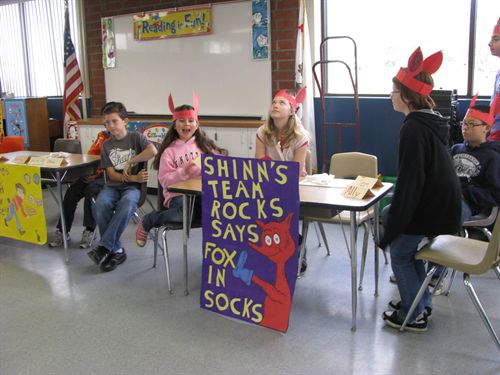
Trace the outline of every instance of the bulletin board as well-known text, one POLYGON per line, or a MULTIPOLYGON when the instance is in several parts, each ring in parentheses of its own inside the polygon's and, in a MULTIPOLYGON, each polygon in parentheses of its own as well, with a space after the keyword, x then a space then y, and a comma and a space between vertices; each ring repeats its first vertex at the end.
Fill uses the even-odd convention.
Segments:
POLYGON ((144 41, 135 41, 133 34, 132 14, 113 17, 116 49, 116 68, 105 69, 106 101, 122 101, 130 112, 148 115, 170 115, 167 100, 171 91, 175 105, 192 104, 192 90, 197 91, 200 101, 200 115, 215 116, 252 116, 261 117, 266 115, 271 101, 271 60, 252 60, 252 1, 237 1, 212 4, 212 33, 207 35, 144 41))

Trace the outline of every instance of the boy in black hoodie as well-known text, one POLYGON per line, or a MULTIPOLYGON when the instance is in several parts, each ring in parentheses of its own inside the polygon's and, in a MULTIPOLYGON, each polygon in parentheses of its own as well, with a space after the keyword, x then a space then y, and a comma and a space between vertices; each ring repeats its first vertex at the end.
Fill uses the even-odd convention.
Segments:
POLYGON ((494 111, 490 111, 490 107, 486 105, 474 105, 475 97, 461 125, 464 143, 452 146, 451 152, 456 173, 460 180, 462 191, 462 220, 467 221, 472 216, 480 214, 489 214, 493 206, 500 206, 500 142, 486 140, 488 134, 494 121, 494 111))
MULTIPOLYGON (((424 60, 419 47, 408 60, 408 68, 401 68, 393 80, 392 102, 395 111, 401 112, 406 116, 400 132, 400 140, 397 183, 391 205, 386 208, 383 213, 385 233, 380 243, 382 249, 390 244, 391 265, 395 276, 401 300, 390 301, 389 306, 395 311, 385 311, 382 316, 386 325, 396 329, 400 328, 419 289, 426 276, 425 268, 423 262, 414 259, 420 242, 424 237, 456 233, 460 228, 461 198, 460 185, 454 169, 448 146, 449 129, 447 120, 432 110, 435 104, 429 95, 433 87, 432 74, 438 70, 442 61, 442 53, 438 52, 424 60)), ((414 332, 423 332, 427 330, 427 320, 432 310, 431 294, 426 290, 406 328, 414 332)))

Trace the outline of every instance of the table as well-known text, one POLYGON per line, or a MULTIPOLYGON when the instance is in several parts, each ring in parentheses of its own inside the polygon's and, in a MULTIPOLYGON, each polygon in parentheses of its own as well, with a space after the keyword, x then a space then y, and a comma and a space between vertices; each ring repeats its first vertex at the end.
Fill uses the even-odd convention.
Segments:
MULTIPOLYGON (((82 176, 93 174, 100 161, 100 157, 98 156, 83 154, 70 154, 65 159, 67 163, 66 165, 55 167, 40 166, 41 178, 48 178, 56 182, 58 195, 56 200, 58 204, 59 208, 62 227, 65 258, 66 263, 69 264, 69 250, 67 244, 64 213, 62 205, 63 200, 62 185, 66 181, 70 182, 82 176)), ((46 156, 50 153, 45 152, 31 151, 20 151, 1 154, 0 155, 10 160, 3 162, 5 164, 19 165, 12 162, 16 156, 46 156)))
MULTIPOLYGON (((299 185, 300 203, 302 207, 314 207, 350 211, 350 236, 351 258, 351 285, 352 307, 352 330, 356 331, 357 299, 357 232, 356 213, 360 211, 365 211, 374 205, 374 214, 377 219, 379 202, 393 187, 393 183, 383 183, 381 187, 372 189, 374 196, 370 198, 362 200, 349 199, 341 195, 344 187, 354 180, 350 180, 336 179, 338 186, 334 187, 299 185)), ((183 244, 184 266, 185 295, 189 294, 188 284, 187 246, 189 225, 188 218, 188 212, 189 202, 197 195, 201 194, 201 178, 196 178, 171 185, 167 190, 183 194, 183 244)), ((378 251, 375 251, 376 283, 376 294, 378 286, 378 251)), ((374 229, 376 238, 378 238, 379 228, 379 223, 376 219, 374 229)), ((301 246, 301 257, 304 251, 305 239, 301 246)), ((305 228, 307 231, 307 222, 305 228)))

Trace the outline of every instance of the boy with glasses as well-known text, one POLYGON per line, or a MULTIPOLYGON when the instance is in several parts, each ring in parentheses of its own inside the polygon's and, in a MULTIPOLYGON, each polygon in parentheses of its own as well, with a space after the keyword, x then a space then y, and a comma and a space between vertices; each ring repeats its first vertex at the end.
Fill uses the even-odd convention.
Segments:
POLYGON ((487 137, 491 129, 500 105, 500 99, 495 100, 491 109, 486 105, 475 105, 477 96, 472 99, 470 107, 461 125, 464 143, 454 145, 451 150, 455 169, 461 183, 462 193, 462 221, 468 221, 471 216, 483 213, 489 214, 493 206, 500 206, 500 143, 495 141, 487 141, 487 137))

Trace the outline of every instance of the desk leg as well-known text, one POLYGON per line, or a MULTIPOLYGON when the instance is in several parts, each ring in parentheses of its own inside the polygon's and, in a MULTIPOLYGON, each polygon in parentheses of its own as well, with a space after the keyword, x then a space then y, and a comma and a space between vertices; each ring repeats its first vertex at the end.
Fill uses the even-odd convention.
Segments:
POLYGON ((190 206, 190 200, 187 194, 182 195, 183 207, 183 246, 184 268, 184 272, 185 290, 184 294, 187 296, 189 294, 188 281, 188 256, 187 251, 188 251, 187 247, 188 239, 188 213, 190 206))
POLYGON ((374 210, 374 238, 375 242, 374 247, 375 274, 375 289, 374 296, 376 297, 380 294, 378 293, 379 273, 379 248, 378 248, 380 228, 379 225, 379 205, 378 201, 375 205, 374 210))
POLYGON ((65 257, 66 264, 69 264, 70 258, 68 246, 67 241, 67 236, 65 218, 63 208, 63 202, 62 185, 60 171, 56 171, 56 178, 58 194, 59 198, 58 200, 60 213, 61 225, 61 233, 62 231, 64 249, 65 257))
POLYGON ((351 210, 350 215, 350 236, 351 258, 351 282, 352 304, 352 325, 351 330, 356 331, 357 302, 357 227, 356 212, 351 210))

